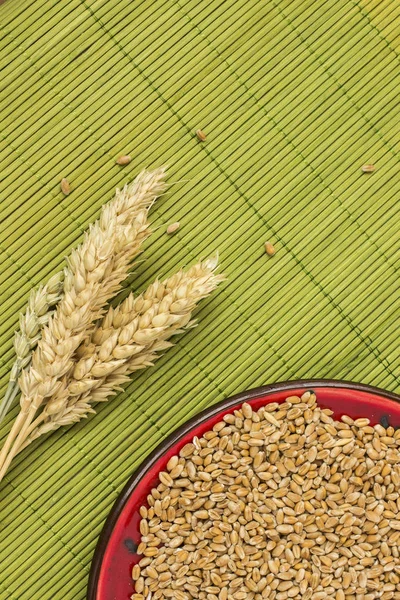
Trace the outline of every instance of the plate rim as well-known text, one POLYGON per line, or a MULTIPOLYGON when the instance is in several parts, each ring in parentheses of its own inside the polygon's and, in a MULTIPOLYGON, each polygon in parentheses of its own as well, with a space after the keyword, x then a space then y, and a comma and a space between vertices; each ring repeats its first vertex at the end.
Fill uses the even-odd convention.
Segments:
POLYGON ((99 536, 92 559, 87 590, 87 600, 97 600, 97 592, 100 573, 105 552, 110 538, 119 517, 133 490, 143 475, 165 452, 167 448, 205 419, 213 416, 220 411, 250 399, 270 393, 288 391, 295 389, 324 387, 350 389, 379 395, 395 402, 400 402, 400 395, 371 385, 344 380, 324 379, 302 379, 298 380, 289 380, 270 384, 243 391, 229 397, 201 411, 176 428, 163 440, 157 446, 140 464, 130 477, 112 506, 99 536))

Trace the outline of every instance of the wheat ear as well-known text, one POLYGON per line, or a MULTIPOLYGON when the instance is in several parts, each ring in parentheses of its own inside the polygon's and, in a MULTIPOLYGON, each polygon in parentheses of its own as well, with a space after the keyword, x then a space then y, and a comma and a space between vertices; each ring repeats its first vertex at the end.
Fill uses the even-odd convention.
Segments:
POLYGON ((21 313, 19 319, 19 330, 15 331, 13 343, 16 359, 12 367, 9 382, 4 397, 0 403, 0 423, 2 422, 12 403, 19 391, 18 379, 23 368, 26 368, 30 364, 32 353, 41 337, 42 328, 48 323, 50 317, 53 313, 52 309, 57 303, 61 297, 63 277, 63 273, 57 273, 49 279, 47 283, 31 291, 25 313, 21 313))
POLYGON ((22 372, 19 382, 22 393, 20 411, 0 454, 0 480, 4 475, 39 408, 50 397, 59 401, 61 408, 67 396, 67 378, 74 363, 73 355, 87 334, 92 322, 102 316, 104 304, 120 289, 120 284, 127 276, 130 264, 140 251, 142 243, 149 234, 148 211, 155 198, 165 190, 165 170, 161 168, 152 172, 143 171, 132 183, 117 191, 114 200, 103 206, 99 220, 86 231, 83 242, 67 259, 62 300, 58 303, 56 311, 42 331, 42 337, 32 357, 32 364, 29 369, 22 372))
POLYGON ((65 425, 78 421, 94 411, 91 405, 107 400, 121 389, 121 385, 129 380, 129 375, 138 370, 152 365, 158 357, 159 353, 172 345, 167 339, 193 325, 192 313, 199 301, 209 295, 225 277, 215 273, 217 259, 213 258, 199 263, 185 271, 181 271, 162 282, 156 281, 142 294, 135 298, 131 293, 116 309, 110 308, 107 313, 86 342, 79 348, 78 353, 81 357, 75 366, 72 379, 68 387, 69 396, 61 410, 53 412, 51 399, 39 417, 32 424, 27 440, 20 444, 23 448, 41 435, 65 425))

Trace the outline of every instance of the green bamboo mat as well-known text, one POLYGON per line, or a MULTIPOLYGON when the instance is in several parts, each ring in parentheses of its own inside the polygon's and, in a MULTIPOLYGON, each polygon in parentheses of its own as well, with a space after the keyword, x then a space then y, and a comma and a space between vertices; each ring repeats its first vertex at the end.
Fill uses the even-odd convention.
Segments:
MULTIPOLYGON (((84 600, 92 553, 104 520, 125 481, 142 459, 173 429, 201 409, 238 391, 279 380, 314 377, 343 378, 373 384, 394 391, 400 390, 399 321, 399 105, 400 4, 395 0, 141 0, 8 0, 0 6, 0 155, 1 245, 0 391, 4 391, 12 361, 12 334, 30 288, 54 273, 116 187, 130 181, 141 168, 169 164, 169 182, 174 184, 151 212, 155 231, 131 281, 139 291, 154 279, 218 250, 227 280, 216 295, 204 302, 198 314, 201 326, 182 337, 154 368, 136 377, 125 393, 98 409, 98 415, 68 430, 59 431, 23 452, 0 487, 0 598, 10 600, 84 600), (69 178, 73 192, 64 198, 58 189, 61 177, 69 178), (122 168, 115 165, 117 155, 132 154, 132 164, 122 168), (179 219, 182 228, 173 236, 166 236, 166 225, 179 219), (267 257, 262 246, 269 239, 277 248, 275 257, 267 257), (363 174, 359 167, 372 161, 376 166, 374 174, 363 174), (201 144, 193 133, 199 127, 207 133, 207 141, 201 144)), ((12 410, 0 433, 3 439, 17 410, 12 410)))

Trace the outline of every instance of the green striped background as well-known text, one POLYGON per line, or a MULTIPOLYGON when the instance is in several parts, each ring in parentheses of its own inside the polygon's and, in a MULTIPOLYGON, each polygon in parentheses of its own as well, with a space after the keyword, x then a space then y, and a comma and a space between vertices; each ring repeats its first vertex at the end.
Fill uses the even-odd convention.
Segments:
MULTIPOLYGON (((400 375, 399 330, 399 104, 400 3, 392 0, 8 0, 0 6, 0 244, 1 248, 0 385, 4 392, 13 358, 11 342, 19 311, 24 307, 29 289, 60 268, 64 257, 115 190, 143 168, 169 164, 169 182, 174 184, 151 212, 155 231, 131 281, 136 289, 218 249, 227 279, 216 295, 204 302, 199 312, 200 326, 183 337, 154 368, 136 378, 124 394, 100 408, 95 418, 42 439, 19 456, 0 488, 0 598, 10 600, 83 600, 94 546, 105 518, 124 482, 145 455, 179 424, 204 407, 246 388, 281 380, 305 377, 347 378, 398 391, 400 375), (58 191, 61 177, 69 178, 73 192, 66 198, 58 191), (133 163, 123 168, 114 165, 117 155, 131 153, 133 163), (179 219, 182 228, 171 238, 164 234, 167 224, 179 219), (278 250, 272 259, 264 254, 263 242, 270 239, 278 250), (359 168, 370 161, 377 165, 374 174, 363 174, 359 168), (194 133, 200 126, 208 135, 206 143, 198 142, 194 133)), ((17 410, 12 410, 0 433, 3 439, 17 410)))

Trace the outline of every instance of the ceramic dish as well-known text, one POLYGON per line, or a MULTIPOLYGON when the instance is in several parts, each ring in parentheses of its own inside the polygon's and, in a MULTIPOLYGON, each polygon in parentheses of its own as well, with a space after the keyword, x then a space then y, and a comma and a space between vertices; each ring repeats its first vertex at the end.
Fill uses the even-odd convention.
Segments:
POLYGON ((353 418, 368 417, 373 425, 380 422, 385 426, 400 426, 400 396, 365 385, 347 382, 318 380, 280 383, 248 391, 229 398, 200 413, 175 431, 158 446, 145 460, 129 481, 112 509, 101 534, 93 560, 88 589, 87 600, 128 600, 135 591, 131 577, 132 566, 140 559, 136 552, 140 537, 139 530, 139 508, 144 503, 149 492, 158 482, 158 473, 164 469, 170 457, 175 454, 196 435, 200 436, 208 430, 226 414, 233 411, 245 401, 257 409, 264 404, 283 401, 287 396, 295 394, 301 395, 306 389, 315 389, 320 407, 333 409, 336 419, 345 413, 353 418))

